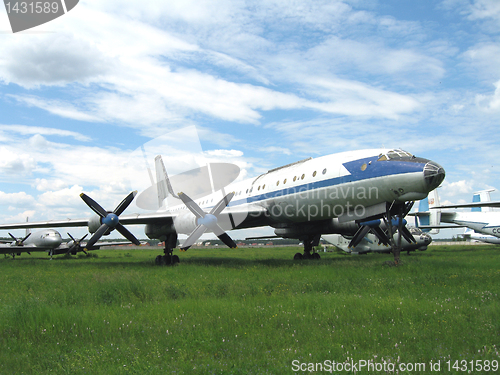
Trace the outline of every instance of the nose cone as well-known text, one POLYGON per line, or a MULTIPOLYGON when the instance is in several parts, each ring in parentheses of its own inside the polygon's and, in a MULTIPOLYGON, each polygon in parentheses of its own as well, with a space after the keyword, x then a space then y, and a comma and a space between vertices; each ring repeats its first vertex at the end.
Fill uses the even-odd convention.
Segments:
POLYGON ((51 234, 44 239, 47 246, 56 248, 57 247, 62 243, 62 238, 58 232, 56 232, 51 234))
POLYGON ((432 241, 432 237, 428 234, 426 233, 422 233, 420 236, 420 238, 421 242, 425 245, 429 245, 432 241))
POLYGON ((441 184, 445 177, 445 171, 443 167, 432 161, 430 161, 425 164, 423 172, 424 174, 424 179, 429 192, 437 188, 441 184))

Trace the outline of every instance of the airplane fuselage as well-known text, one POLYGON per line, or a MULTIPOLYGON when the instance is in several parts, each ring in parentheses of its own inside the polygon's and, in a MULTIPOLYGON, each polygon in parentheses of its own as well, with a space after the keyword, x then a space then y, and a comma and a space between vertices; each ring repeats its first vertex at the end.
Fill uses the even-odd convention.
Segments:
MULTIPOLYGON (((235 195, 224 212, 231 213, 231 220, 226 220, 220 225, 225 229, 236 229, 268 225, 279 229, 303 223, 317 222, 335 219, 332 223, 327 224, 331 229, 322 229, 323 233, 331 233, 334 227, 338 228, 340 223, 351 222, 385 212, 385 202, 418 200, 427 196, 428 192, 437 187, 444 178, 444 171, 439 165, 426 159, 418 158, 400 150, 374 149, 339 153, 312 159, 308 159, 268 171, 260 176, 231 184, 221 191, 202 197, 194 198, 195 202, 204 210, 208 210, 228 192, 233 191, 235 195)), ((169 206, 165 213, 174 217, 172 227, 153 225, 147 226, 146 233, 150 238, 158 238, 158 231, 174 231, 185 234, 191 233, 197 224, 196 218, 178 201, 173 200, 169 197, 169 206)))

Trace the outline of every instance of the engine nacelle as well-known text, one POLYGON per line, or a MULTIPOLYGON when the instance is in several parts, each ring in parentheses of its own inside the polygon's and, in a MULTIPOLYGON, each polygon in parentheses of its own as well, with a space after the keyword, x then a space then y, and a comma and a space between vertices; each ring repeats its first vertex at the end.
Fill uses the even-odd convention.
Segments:
POLYGON ((331 234, 354 235, 359 227, 354 221, 344 223, 340 223, 337 218, 328 220, 303 223, 291 225, 281 228, 276 228, 274 232, 278 236, 285 238, 293 238, 300 239, 308 236, 322 234, 331 234))
POLYGON ((174 222, 173 226, 175 227, 175 231, 179 234, 189 234, 195 229, 197 225, 197 221, 195 216, 193 214, 189 213, 185 213, 180 215, 175 218, 174 217, 174 222))
POLYGON ((91 217, 88 222, 88 227, 89 233, 95 233, 101 225, 101 217, 97 215, 95 215, 91 217))

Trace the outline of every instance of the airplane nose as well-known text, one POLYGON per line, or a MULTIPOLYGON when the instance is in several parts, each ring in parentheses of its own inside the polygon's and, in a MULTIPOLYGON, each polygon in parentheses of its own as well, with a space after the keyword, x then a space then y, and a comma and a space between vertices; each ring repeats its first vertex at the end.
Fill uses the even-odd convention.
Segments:
POLYGON ((437 188, 441 184, 445 177, 445 171, 443 167, 432 161, 430 161, 425 164, 423 172, 424 174, 424 179, 429 191, 431 191, 437 188))
POLYGON ((422 233, 420 237, 420 238, 424 243, 425 245, 429 245, 432 241, 432 239, 430 235, 425 233, 422 233))

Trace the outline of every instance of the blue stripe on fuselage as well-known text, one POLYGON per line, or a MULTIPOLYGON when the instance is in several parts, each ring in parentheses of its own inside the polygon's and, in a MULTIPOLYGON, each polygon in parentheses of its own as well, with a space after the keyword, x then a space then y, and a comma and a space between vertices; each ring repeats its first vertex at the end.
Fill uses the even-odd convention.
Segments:
POLYGON ((302 193, 316 189, 374 178, 393 175, 418 172, 422 172, 425 164, 419 162, 395 160, 377 161, 378 156, 360 159, 343 163, 343 165, 350 173, 349 175, 308 183, 296 186, 249 197, 232 201, 228 206, 235 206, 247 203, 252 203, 272 198, 285 196, 298 193, 302 193), (366 168, 364 171, 360 168, 366 163, 366 168))

